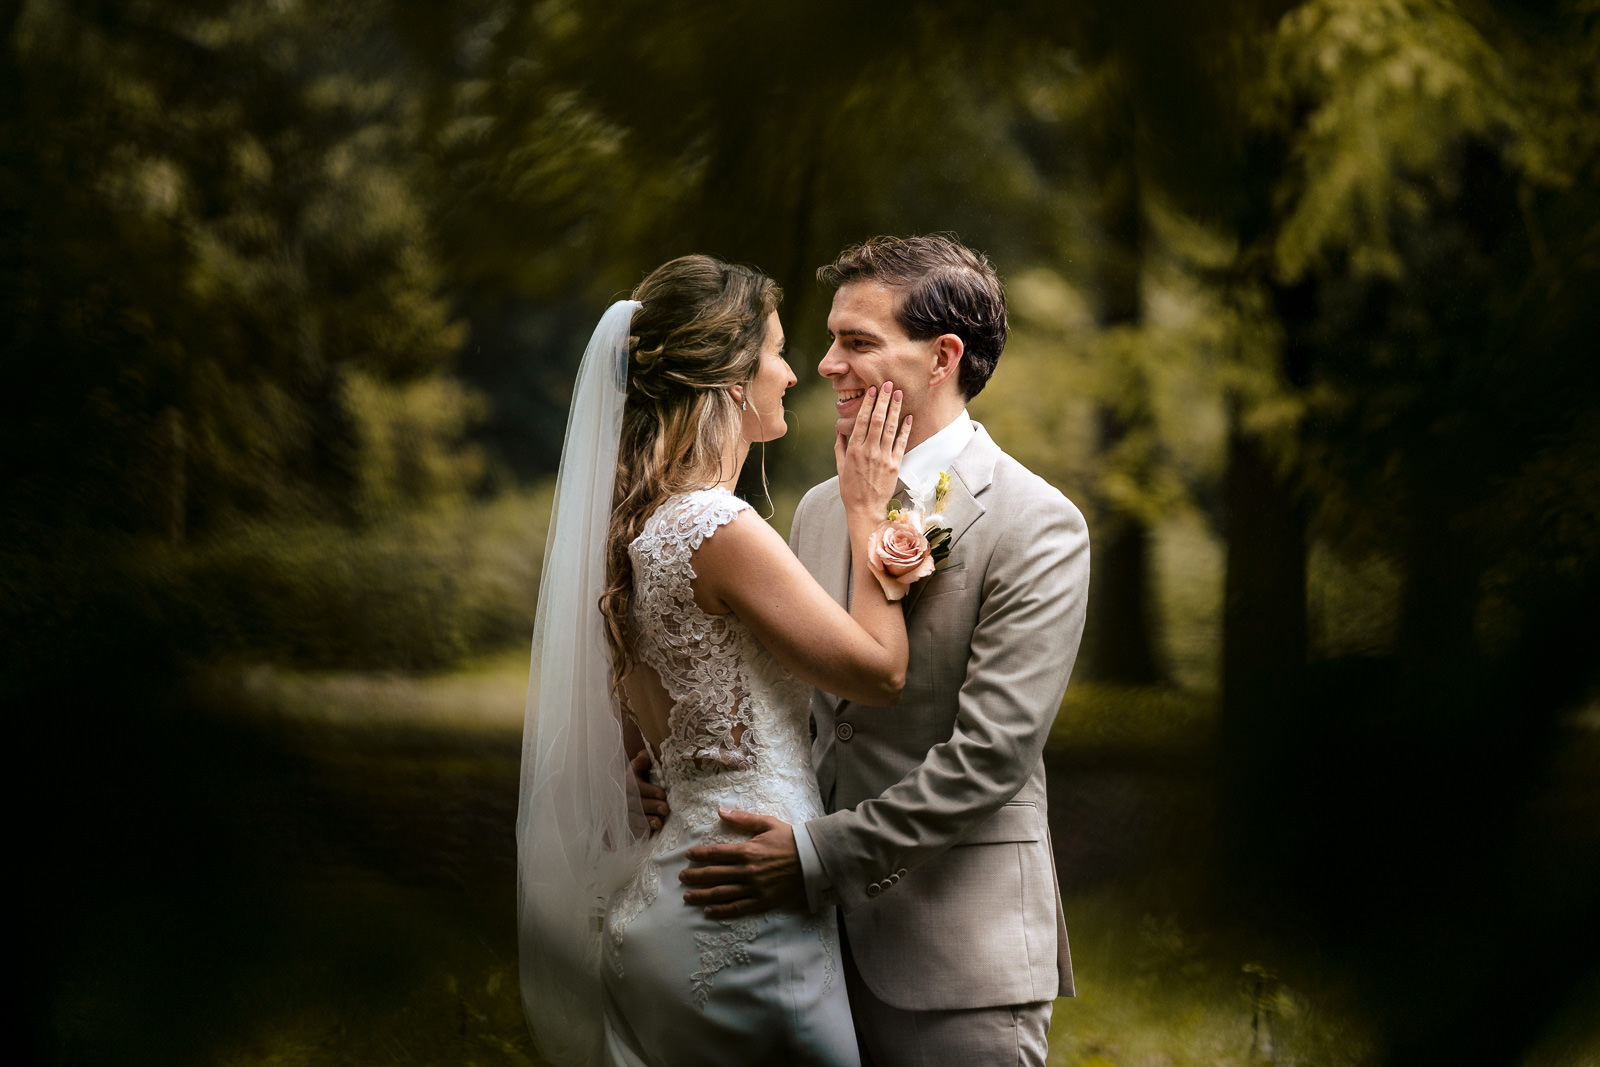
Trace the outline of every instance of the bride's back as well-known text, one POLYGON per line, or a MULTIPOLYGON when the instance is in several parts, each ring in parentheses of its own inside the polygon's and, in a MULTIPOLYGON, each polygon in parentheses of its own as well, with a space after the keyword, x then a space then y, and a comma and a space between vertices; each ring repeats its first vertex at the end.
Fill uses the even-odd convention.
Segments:
POLYGON ((805 691, 732 614, 707 612, 696 600, 694 558, 703 543, 750 506, 724 489, 706 489, 670 497, 650 517, 630 548, 634 588, 630 631, 637 663, 624 682, 632 714, 662 769, 666 784, 762 768, 786 774, 791 764, 807 767, 807 739, 804 735, 805 691))
POLYGON ((705 505, 689 503, 706 497, 706 493, 671 496, 647 521, 644 529, 628 548, 633 569, 632 640, 633 665, 622 682, 629 712, 659 763, 672 723, 672 711, 676 701, 655 664, 662 663, 668 677, 678 680, 680 696, 685 688, 692 688, 696 662, 708 655, 712 635, 705 621, 717 617, 698 601, 693 584, 697 574, 693 562, 696 549, 727 511, 696 515, 705 505))

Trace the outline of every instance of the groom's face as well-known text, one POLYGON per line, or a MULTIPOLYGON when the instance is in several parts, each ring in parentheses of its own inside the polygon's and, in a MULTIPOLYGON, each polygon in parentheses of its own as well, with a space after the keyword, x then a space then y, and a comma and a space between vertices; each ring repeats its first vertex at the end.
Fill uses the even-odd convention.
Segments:
POLYGON ((936 365, 937 341, 911 341, 894 316, 900 292, 877 282, 865 281, 842 285, 835 293, 827 324, 831 343, 817 370, 831 381, 836 397, 837 433, 849 435, 866 389, 890 380, 904 395, 902 412, 916 416, 922 410, 928 394, 930 373, 936 365))

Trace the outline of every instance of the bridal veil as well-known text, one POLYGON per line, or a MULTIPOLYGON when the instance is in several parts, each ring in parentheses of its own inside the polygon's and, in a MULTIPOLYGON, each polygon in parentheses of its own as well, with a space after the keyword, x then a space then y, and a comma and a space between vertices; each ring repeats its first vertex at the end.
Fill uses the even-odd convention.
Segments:
POLYGON ((526 1016, 542 1052, 555 1065, 598 1062, 602 1039, 601 924, 608 896, 629 879, 649 839, 611 688, 611 660, 598 603, 606 586, 605 552, 627 380, 629 331, 638 301, 616 301, 601 318, 586 348, 575 384, 543 564, 534 631, 523 739, 519 811, 517 817, 520 978, 526 1016))

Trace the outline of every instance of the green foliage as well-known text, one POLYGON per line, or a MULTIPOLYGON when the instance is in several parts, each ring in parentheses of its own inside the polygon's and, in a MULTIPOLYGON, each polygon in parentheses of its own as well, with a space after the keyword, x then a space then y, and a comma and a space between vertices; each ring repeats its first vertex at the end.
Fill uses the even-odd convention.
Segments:
MULTIPOLYGON (((1400 590, 1378 596, 1400 619, 1389 631, 1409 655, 1449 659, 1476 656, 1492 630, 1478 614, 1508 615, 1484 599, 1486 571, 1503 576, 1527 532, 1549 528, 1526 508, 1542 493, 1571 502, 1587 498, 1578 473, 1591 458, 1586 438, 1571 431, 1595 411, 1594 322, 1578 294, 1595 284, 1600 215, 1591 177, 1600 172, 1600 102, 1592 64, 1600 32, 1590 4, 1561 4, 1539 17, 1439 0, 1315 1, 1296 6, 1263 38, 1259 79, 1242 83, 1239 103, 1259 138, 1276 150, 1271 224, 1247 237, 1227 282, 1238 338, 1230 385, 1240 431, 1266 442, 1279 469, 1307 500, 1316 536, 1345 557, 1336 567, 1359 589, 1358 572, 1389 566, 1400 590), (1551 479, 1530 497, 1530 478, 1551 479)), ((1517 597, 1545 595, 1526 566, 1517 597)), ((1512 631, 1501 627, 1490 646, 1506 648, 1512 631)))
MULTIPOLYGON (((1073 938, 1075 969, 1082 973, 1077 998, 1056 1002, 1049 1062, 1054 1067, 1110 1067, 1121 1064, 1157 1063, 1185 1067, 1248 1063, 1313 1063, 1347 1067, 1373 1062, 1375 1033, 1348 1001, 1348 992, 1322 983, 1308 987, 1274 972, 1249 956, 1251 945, 1218 932, 1192 927, 1159 904, 1141 912, 1136 893, 1103 892, 1064 899, 1069 927, 1085 932, 1073 938)), ((1159 899, 1175 892, 1170 884, 1146 893, 1159 899)))
POLYGON ((1199 279, 1190 258, 1216 255, 1216 238, 1167 214, 1146 265, 1141 291, 1148 309, 1139 322, 1103 329, 1092 315, 1088 295, 1058 272, 1041 265, 1008 279, 1013 335, 996 376, 970 407, 1015 456, 1072 496, 1095 524, 1123 514, 1154 525, 1193 508, 1212 512, 1223 460, 1224 398, 1237 372, 1229 358, 1238 339, 1229 331, 1234 322, 1218 293, 1199 279), (1103 411, 1118 419, 1125 430, 1108 442, 1096 422, 1103 411))
POLYGON ((1204 693, 1165 686, 1133 687, 1092 683, 1073 683, 1064 699, 1050 733, 1048 746, 1061 752, 1090 750, 1097 746, 1160 750, 1166 748, 1204 748, 1210 741, 1215 722, 1216 705, 1212 697, 1204 693))
POLYGON ((329 524, 242 524, 188 550, 154 549, 145 592, 151 616, 146 620, 182 642, 186 655, 203 661, 213 657, 258 659, 323 669, 335 667, 423 671, 451 665, 482 651, 525 642, 531 628, 551 497, 548 487, 529 494, 509 494, 494 501, 392 515, 386 523, 358 533, 329 524))
POLYGON ((1512 97, 1501 55, 1456 6, 1436 0, 1313 0, 1286 14, 1271 43, 1259 118, 1270 127, 1291 131, 1294 158, 1281 194, 1287 203, 1274 248, 1279 279, 1295 283, 1337 251, 1346 255, 1354 273, 1396 277, 1405 269, 1390 228, 1399 219, 1420 219, 1439 201, 1460 195, 1456 157, 1464 141, 1506 142, 1518 139, 1527 120, 1512 97))
POLYGON ((0 253, 0 350, 13 383, 0 445, 6 467, 19 472, 0 531, 7 572, 7 674, 71 673, 73 656, 102 660, 129 643, 149 650, 148 664, 233 651, 319 663, 439 664, 521 628, 525 613, 497 584, 532 581, 524 566, 490 577, 477 568, 482 549, 445 550, 446 539, 472 540, 447 520, 481 481, 485 463, 465 439, 482 403, 447 375, 466 330, 446 299, 416 149, 422 118, 419 93, 400 71, 367 61, 384 31, 380 6, 217 4, 25 4, 0 38, 0 179, 9 231, 0 253))
POLYGON ((471 424, 483 415, 484 399, 451 378, 439 376, 393 385, 354 369, 346 372, 343 401, 354 423, 356 446, 356 493, 358 513, 370 524, 430 503, 461 503, 484 474, 483 450, 464 441, 471 424))
POLYGON ((18 104, 3 117, 8 201, 26 205, 0 266, 0 313, 8 325, 3 353, 28 403, 4 434, 5 455, 28 470, 18 504, 62 523, 93 521, 126 531, 185 536, 238 514, 339 515, 354 479, 353 419, 340 385, 345 367, 393 381, 439 372, 464 336, 443 298, 423 205, 407 157, 417 124, 414 103, 394 77, 326 73, 326 64, 371 28, 348 24, 335 9, 313 12, 248 4, 148 4, 114 12, 94 5, 29 4, 6 42, 6 82, 18 104))

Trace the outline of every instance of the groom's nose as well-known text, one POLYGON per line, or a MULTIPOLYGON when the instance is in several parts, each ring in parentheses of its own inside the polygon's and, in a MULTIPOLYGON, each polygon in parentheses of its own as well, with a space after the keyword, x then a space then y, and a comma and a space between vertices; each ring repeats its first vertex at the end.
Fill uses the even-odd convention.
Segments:
POLYGON ((818 374, 830 378, 844 373, 847 369, 847 365, 838 355, 838 342, 831 343, 818 365, 818 374))

